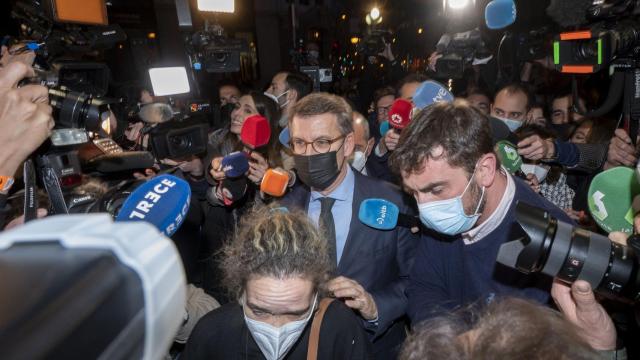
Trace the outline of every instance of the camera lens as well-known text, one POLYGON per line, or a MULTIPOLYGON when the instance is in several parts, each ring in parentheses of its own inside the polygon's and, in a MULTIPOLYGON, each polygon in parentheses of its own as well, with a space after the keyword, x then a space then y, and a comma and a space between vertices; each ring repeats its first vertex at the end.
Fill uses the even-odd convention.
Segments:
POLYGON ((175 151, 176 152, 180 152, 184 151, 188 149, 192 146, 192 142, 189 136, 185 136, 183 135, 181 136, 172 136, 168 138, 169 142, 175 151))
POLYGON ((611 242, 608 238, 557 220, 546 211, 521 202, 516 205, 517 220, 525 234, 524 236, 501 246, 497 261, 502 264, 519 270, 525 273, 541 272, 570 283, 580 279, 589 282, 594 290, 603 296, 619 300, 635 302, 640 300, 640 278, 638 272, 638 259, 633 248, 611 242))

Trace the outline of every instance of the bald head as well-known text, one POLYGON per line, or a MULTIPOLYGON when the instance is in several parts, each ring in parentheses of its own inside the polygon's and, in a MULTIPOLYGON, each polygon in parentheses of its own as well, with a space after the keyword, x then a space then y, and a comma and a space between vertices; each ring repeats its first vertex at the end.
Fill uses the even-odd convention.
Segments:
POLYGON ((373 148, 374 138, 371 137, 370 133, 369 124, 366 118, 360 113, 353 111, 353 126, 355 142, 355 151, 362 151, 368 156, 373 148))

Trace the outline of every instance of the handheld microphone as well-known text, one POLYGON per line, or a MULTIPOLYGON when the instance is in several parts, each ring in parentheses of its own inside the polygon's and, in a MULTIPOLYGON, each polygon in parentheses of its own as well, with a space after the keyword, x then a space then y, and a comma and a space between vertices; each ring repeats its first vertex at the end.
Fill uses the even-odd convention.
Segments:
POLYGON ((222 160, 221 165, 226 177, 233 178, 241 177, 242 176, 249 171, 249 164, 247 156, 244 152, 236 151, 225 156, 222 160))
POLYGON ((505 28, 515 22, 517 13, 516 5, 513 0, 494 0, 489 2, 485 8, 485 21, 488 28, 493 30, 497 30, 505 28))
POLYGON ((588 192, 588 204, 589 210, 596 223, 606 232, 621 231, 629 234, 633 233, 633 222, 634 216, 640 208, 635 200, 640 193, 640 184, 633 169, 626 167, 617 167, 604 171, 594 177, 590 185, 588 192))
POLYGON ((290 146, 289 142, 290 140, 290 133, 288 127, 286 127, 280 132, 279 137, 279 141, 284 147, 289 148, 290 146))
POLYGON ((153 225, 167 236, 173 235, 184 221, 190 205, 191 192, 189 184, 184 180, 171 175, 164 174, 153 178, 147 181, 134 190, 126 199, 116 218, 116 221, 144 221, 153 225))
POLYGON ((243 198, 247 190, 247 177, 240 177, 238 178, 225 178, 220 184, 221 193, 223 202, 225 206, 231 206, 234 202, 238 201, 243 198))
POLYGON ((172 119, 174 115, 173 110, 169 104, 161 103, 152 103, 143 106, 140 110, 138 114, 141 120, 147 123, 155 124, 162 123, 166 122, 172 119))
POLYGON ((289 173, 285 171, 277 169, 268 169, 265 173, 260 186, 260 190, 265 193, 275 197, 280 197, 284 195, 288 186, 290 178, 289 173))
POLYGON ((429 80, 422 83, 416 90, 412 99, 417 109, 422 109, 435 103, 442 102, 451 102, 455 99, 452 93, 443 85, 438 82, 431 80, 429 80))
POLYGON ((521 157, 518 153, 516 146, 508 141, 503 140, 497 142, 494 148, 497 156, 500 162, 511 174, 524 178, 526 178, 526 174, 525 176, 521 169, 523 162, 521 157))
POLYGON ((404 99, 396 99, 389 110, 389 125, 396 129, 401 130, 408 126, 411 120, 411 111, 413 107, 412 103, 404 99))
POLYGON ((245 119, 241 131, 240 137, 243 144, 251 149, 259 148, 268 144, 271 136, 271 130, 269 122, 266 118, 260 115, 253 115, 245 119))
POLYGON ((389 131, 390 127, 389 121, 384 121, 380 123, 379 129, 380 133, 383 138, 388 131, 389 131))
POLYGON ((366 225, 375 229, 382 230, 391 230, 399 226, 409 228, 420 227, 421 223, 417 217, 401 213, 397 205, 387 200, 378 198, 374 198, 370 199, 365 199, 360 205, 358 217, 361 222, 366 225))

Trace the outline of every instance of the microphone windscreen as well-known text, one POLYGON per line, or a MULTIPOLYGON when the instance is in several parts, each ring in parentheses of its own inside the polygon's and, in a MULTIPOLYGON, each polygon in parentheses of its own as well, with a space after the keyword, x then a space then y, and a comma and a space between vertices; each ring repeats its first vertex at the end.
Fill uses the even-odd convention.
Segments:
POLYGON ((286 191, 289 181, 289 174, 285 171, 280 170, 276 169, 268 169, 265 173, 261 183, 260 190, 265 193, 275 197, 280 197, 284 195, 286 191))
POLYGON ((593 5, 593 0, 552 0, 547 8, 546 12, 553 20, 555 22, 563 27, 577 26, 587 22, 587 15, 588 9, 593 5))
POLYGON ((243 176, 249 169, 249 164, 247 156, 244 152, 237 151, 229 154, 222 159, 221 165, 226 177, 234 178, 243 176))
POLYGON ((279 141, 284 147, 289 148, 290 146, 289 142, 290 138, 290 135, 288 127, 286 127, 280 132, 279 137, 279 141))
POLYGON ((512 174, 514 174, 521 169, 523 162, 521 157, 518 153, 517 147, 513 144, 507 141, 498 141, 495 146, 496 155, 503 166, 512 174))
POLYGON ((266 118, 260 115, 253 115, 244 120, 240 136, 242 143, 251 149, 259 148, 268 144, 271 136, 271 130, 269 122, 266 118))
POLYGON ((629 234, 633 233, 633 221, 635 213, 640 210, 638 204, 634 204, 634 200, 640 193, 640 185, 633 169, 626 167, 617 167, 602 172, 594 177, 590 185, 588 192, 588 206, 591 214, 597 224, 606 232, 621 231, 629 234))
POLYGON ((191 192, 189 184, 184 180, 174 176, 165 174, 153 178, 147 181, 134 190, 127 198, 116 217, 116 221, 144 221, 153 225, 160 231, 169 236, 173 235, 183 223, 189 209, 190 204, 191 192))
POLYGON ((399 214, 399 208, 393 203, 384 199, 375 198, 373 199, 366 199, 360 204, 358 217, 361 222, 370 227, 380 230, 389 230, 394 229, 397 225, 399 214))
POLYGON ((143 106, 140 110, 138 115, 140 119, 147 123, 157 124, 158 123, 163 123, 172 119, 173 117, 173 110, 170 105, 163 103, 152 103, 143 106))
POLYGON ((385 121, 381 122, 379 129, 381 136, 384 137, 387 132, 388 130, 389 132, 390 126, 389 121, 385 121))
POLYGON ((438 102, 453 102, 454 97, 445 86, 435 81, 429 80, 422 83, 416 90, 412 99, 417 109, 423 109, 426 107, 438 102))
POLYGON ((493 30, 497 30, 505 28, 515 22, 517 13, 515 1, 511 0, 494 0, 489 2, 485 8, 485 21, 488 28, 493 30))
POLYGON ((235 202, 241 200, 244 196, 246 192, 247 188, 247 177, 240 177, 238 178, 226 178, 222 181, 220 185, 225 206, 231 206, 235 202))
POLYGON ((389 110, 389 125, 397 129, 404 129, 410 123, 411 119, 411 111, 413 107, 412 103, 404 99, 396 99, 389 110))

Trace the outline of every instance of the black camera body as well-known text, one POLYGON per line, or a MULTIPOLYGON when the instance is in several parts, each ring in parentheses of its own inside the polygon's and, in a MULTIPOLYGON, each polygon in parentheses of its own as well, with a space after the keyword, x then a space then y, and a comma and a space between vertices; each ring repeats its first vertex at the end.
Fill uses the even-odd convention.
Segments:
POLYGON ((239 39, 232 39, 224 35, 224 30, 218 25, 214 25, 210 30, 207 24, 204 31, 200 31, 186 37, 185 41, 187 50, 190 54, 192 59, 192 66, 197 70, 204 70, 210 73, 223 73, 236 72, 240 71, 240 53, 248 51, 248 47, 245 40, 239 39))
POLYGON ((486 48, 484 42, 478 29, 474 29, 466 32, 458 33, 452 35, 448 34, 443 35, 437 45, 437 51, 443 55, 436 63, 436 77, 446 79, 460 79, 468 67, 473 63, 473 59, 479 55, 484 56, 486 52, 486 48))
POLYGON ((198 117, 191 117, 181 121, 173 120, 162 123, 155 126, 149 131, 149 146, 150 150, 156 159, 181 159, 205 153, 207 149, 208 137, 208 125, 206 121, 198 117))
POLYGON ((363 38, 359 43, 357 48, 359 52, 361 52, 366 56, 376 56, 385 50, 386 44, 391 43, 391 32, 384 30, 373 30, 363 38))

